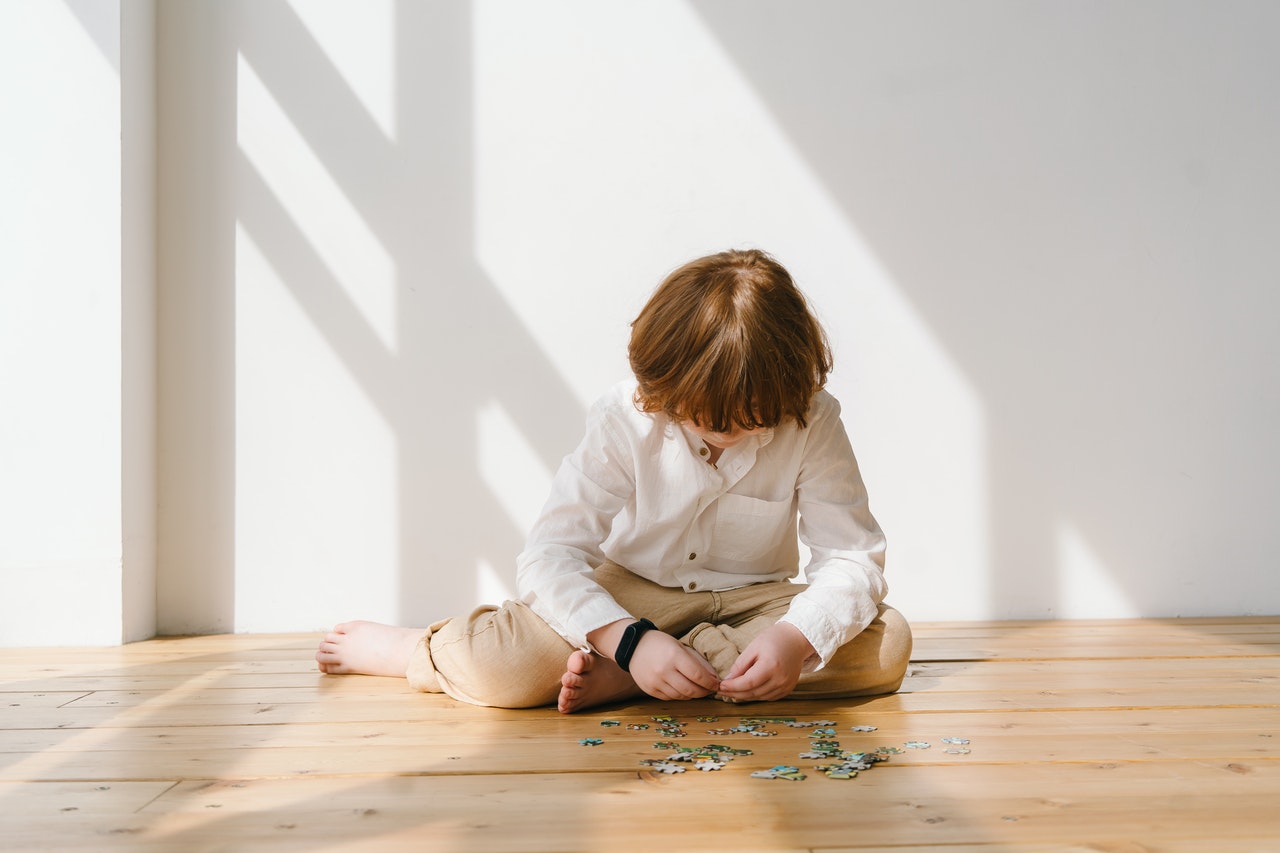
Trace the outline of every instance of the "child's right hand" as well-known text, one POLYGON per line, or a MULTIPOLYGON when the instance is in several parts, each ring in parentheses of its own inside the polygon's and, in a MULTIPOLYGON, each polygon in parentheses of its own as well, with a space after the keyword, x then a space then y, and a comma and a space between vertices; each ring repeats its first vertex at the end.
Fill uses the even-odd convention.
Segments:
POLYGON ((640 689, 654 698, 676 700, 699 698, 716 693, 720 685, 719 677, 708 661, 670 635, 659 631, 649 631, 641 637, 630 663, 630 674, 640 689))

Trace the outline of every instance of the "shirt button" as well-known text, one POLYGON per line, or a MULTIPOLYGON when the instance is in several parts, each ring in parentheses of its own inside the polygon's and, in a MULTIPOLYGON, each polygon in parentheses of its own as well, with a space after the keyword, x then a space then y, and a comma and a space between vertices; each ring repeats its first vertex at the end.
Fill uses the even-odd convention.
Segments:
POLYGON ((688 559, 692 561, 692 560, 696 559, 697 554, 695 553, 697 552, 691 552, 689 555, 688 559))
POLYGON ((707 447, 703 447, 698 450, 699 456, 704 456, 708 455, 709 451, 707 447))
POLYGON ((697 582, 690 582, 688 586, 688 590, 692 591, 696 590, 698 586, 697 582))

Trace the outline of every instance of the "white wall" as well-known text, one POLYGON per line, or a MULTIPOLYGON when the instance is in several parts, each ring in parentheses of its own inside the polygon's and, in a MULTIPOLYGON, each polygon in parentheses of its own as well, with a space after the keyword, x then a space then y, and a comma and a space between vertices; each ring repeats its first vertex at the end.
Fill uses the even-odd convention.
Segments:
MULTIPOLYGON (((731 245, 763 245, 792 267, 831 326, 841 364, 835 379, 880 517, 889 532, 892 599, 916 619, 1276 612, 1280 594, 1265 568, 1278 539, 1267 513, 1276 505, 1277 347, 1264 327, 1273 311, 1280 125, 1274 103, 1276 9, 1261 4, 885 4, 742 2, 382 3, 190 4, 171 10, 173 79, 199 78, 163 102, 167 163, 187 177, 164 201, 197 223, 164 240, 166 296, 188 313, 165 317, 166 359, 185 366, 162 387, 163 406, 203 421, 162 428, 171 489, 199 486, 200 512, 175 512, 161 530, 192 560, 163 562, 175 589, 216 587, 218 625, 249 630, 317 628, 350 615, 422 624, 510 590, 514 555, 557 461, 573 445, 588 401, 623 371, 626 325, 655 281, 685 258, 731 245)), ((204 627, 205 615, 184 611, 167 628, 204 627)))
POLYGON ((152 435, 154 379, 154 281, 149 260, 154 254, 148 134, 151 126, 150 13, 145 4, 20 1, 0 6, 0 109, 5 128, 0 170, 0 464, 0 645, 113 644, 154 634, 154 440, 152 435))
MULTIPOLYGON (((761 245, 785 262, 814 299, 838 347, 837 391, 889 543, 890 599, 913 619, 1278 613, 1280 586, 1270 580, 1280 477, 1280 345, 1269 332, 1277 300, 1280 116, 1270 86, 1280 72, 1280 10, 1266 3, 881 3, 672 0, 665 2, 189 2, 157 8, 158 621, 161 632, 311 630, 351 616, 420 624, 508 594, 523 534, 592 397, 625 371, 626 327, 654 283, 684 259, 728 246, 761 245)), ((23 390, 26 401, 65 378, 53 372, 23 390)), ((39 229, 57 243, 60 222, 39 229)))

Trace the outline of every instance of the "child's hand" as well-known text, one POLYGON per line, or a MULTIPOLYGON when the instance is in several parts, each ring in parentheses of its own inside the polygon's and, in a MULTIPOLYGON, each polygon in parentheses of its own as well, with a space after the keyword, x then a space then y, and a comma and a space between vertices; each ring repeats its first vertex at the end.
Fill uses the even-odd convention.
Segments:
POLYGON ((789 623, 778 622, 757 636, 741 653, 720 685, 718 696, 740 701, 763 701, 780 699, 790 694, 798 682, 803 663, 816 650, 798 629, 789 623))
POLYGON ((649 631, 642 636, 630 663, 630 674, 642 691, 655 698, 673 700, 700 698, 715 693, 720 686, 718 675, 708 661, 670 635, 657 631, 649 631))

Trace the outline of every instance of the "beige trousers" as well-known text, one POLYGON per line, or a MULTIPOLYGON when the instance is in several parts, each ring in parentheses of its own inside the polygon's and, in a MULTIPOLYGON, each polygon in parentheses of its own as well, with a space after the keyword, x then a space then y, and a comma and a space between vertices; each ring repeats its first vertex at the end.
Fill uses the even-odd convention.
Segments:
MULTIPOLYGON (((500 607, 484 606, 465 617, 442 621, 430 627, 414 651, 407 675, 411 686, 423 692, 442 692, 470 704, 511 708, 555 705, 572 646, 523 603, 509 600, 500 607)), ((629 613, 646 618, 705 657, 723 678, 747 643, 786 613, 792 598, 806 587, 785 581, 759 584, 731 590, 692 593, 655 584, 608 562, 595 571, 595 578, 629 613)), ((898 689, 906 671, 912 645, 909 625, 896 610, 881 604, 878 617, 864 631, 840 649, 822 670, 803 674, 791 698, 839 698, 890 693, 898 689)))

